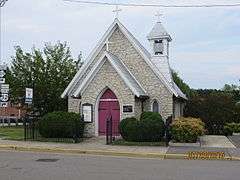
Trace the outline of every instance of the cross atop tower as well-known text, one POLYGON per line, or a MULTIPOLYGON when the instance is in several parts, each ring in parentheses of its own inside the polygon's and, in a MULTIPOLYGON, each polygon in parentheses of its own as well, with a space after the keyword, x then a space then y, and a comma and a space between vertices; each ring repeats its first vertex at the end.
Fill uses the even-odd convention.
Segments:
POLYGON ((119 9, 119 6, 116 2, 116 9, 112 11, 115 13, 115 18, 118 18, 119 16, 119 12, 123 11, 121 10, 123 9, 119 9))
POLYGON ((158 12, 154 15, 157 17, 157 22, 161 22, 161 17, 164 15, 159 12, 161 11, 156 11, 158 12))

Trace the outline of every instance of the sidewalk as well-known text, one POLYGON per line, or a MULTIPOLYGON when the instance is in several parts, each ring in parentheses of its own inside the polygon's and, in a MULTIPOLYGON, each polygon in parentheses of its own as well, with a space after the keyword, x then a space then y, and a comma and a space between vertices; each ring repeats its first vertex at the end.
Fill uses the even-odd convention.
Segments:
POLYGON ((25 151, 43 152, 62 153, 85 154, 97 155, 116 156, 132 157, 147 158, 170 159, 188 159, 188 153, 191 152, 224 152, 226 157, 226 158, 222 160, 240 160, 240 148, 225 148, 203 147, 168 147, 154 146, 156 147, 150 146, 121 146, 105 145, 105 138, 92 138, 78 144, 53 143, 47 142, 34 142, 14 141, 0 140, 0 150, 25 151))
POLYGON ((137 157, 162 158, 163 158, 166 153, 168 149, 168 147, 164 147, 158 146, 154 147, 140 146, 126 146, 106 145, 105 142, 105 138, 100 137, 102 138, 97 137, 99 138, 94 138, 88 139, 83 142, 77 144, 55 143, 49 142, 21 141, 16 141, 0 140, 0 150, 3 149, 7 150, 30 151, 47 152, 66 153, 89 154, 104 155, 120 156, 137 157))

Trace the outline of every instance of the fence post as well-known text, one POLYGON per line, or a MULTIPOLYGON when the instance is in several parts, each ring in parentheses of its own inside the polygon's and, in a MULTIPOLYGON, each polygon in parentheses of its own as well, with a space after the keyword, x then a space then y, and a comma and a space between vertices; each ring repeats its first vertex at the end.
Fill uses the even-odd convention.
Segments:
POLYGON ((108 146, 109 142, 109 119, 107 119, 106 124, 106 143, 108 146))
POLYGON ((166 129, 165 140, 166 146, 169 146, 169 141, 171 140, 170 127, 170 126, 172 122, 172 116, 169 116, 166 121, 166 129))
POLYGON ((24 139, 26 142, 27 138, 27 132, 26 127, 27 129, 26 124, 26 115, 23 119, 24 131, 24 139))

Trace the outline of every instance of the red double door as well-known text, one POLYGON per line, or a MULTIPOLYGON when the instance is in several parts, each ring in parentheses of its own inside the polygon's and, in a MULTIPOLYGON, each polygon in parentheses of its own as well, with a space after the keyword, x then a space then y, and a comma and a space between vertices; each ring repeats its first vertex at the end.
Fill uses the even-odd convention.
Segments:
POLYGON ((119 129, 118 129, 120 121, 120 109, 118 100, 115 94, 109 89, 107 89, 100 99, 99 106, 98 116, 99 118, 99 135, 105 135, 106 133, 106 122, 108 118, 112 117, 112 131, 113 135, 119 135, 119 129))

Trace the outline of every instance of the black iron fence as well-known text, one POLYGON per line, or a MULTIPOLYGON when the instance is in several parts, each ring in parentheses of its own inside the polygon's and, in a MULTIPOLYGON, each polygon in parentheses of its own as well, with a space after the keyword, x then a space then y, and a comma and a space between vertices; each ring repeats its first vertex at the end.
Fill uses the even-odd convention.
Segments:
MULTIPOLYGON (((27 141, 37 141, 56 142, 64 142, 73 143, 77 143, 81 141, 81 138, 76 126, 77 125, 71 124, 63 124, 59 122, 54 124, 53 128, 63 127, 71 129, 71 133, 70 131, 69 134, 67 138, 64 137, 50 138, 43 137, 40 132, 39 124, 40 120, 40 116, 32 115, 26 115, 26 116, 23 121, 24 131, 24 140, 27 141), (70 128, 67 126, 71 126, 70 128)), ((79 117, 82 118, 84 117, 79 117)))
POLYGON ((170 126, 173 120, 173 117, 171 116, 169 116, 166 121, 165 126, 165 138, 166 146, 168 146, 170 141, 171 141, 172 137, 170 131, 171 133, 170 128, 170 126))

